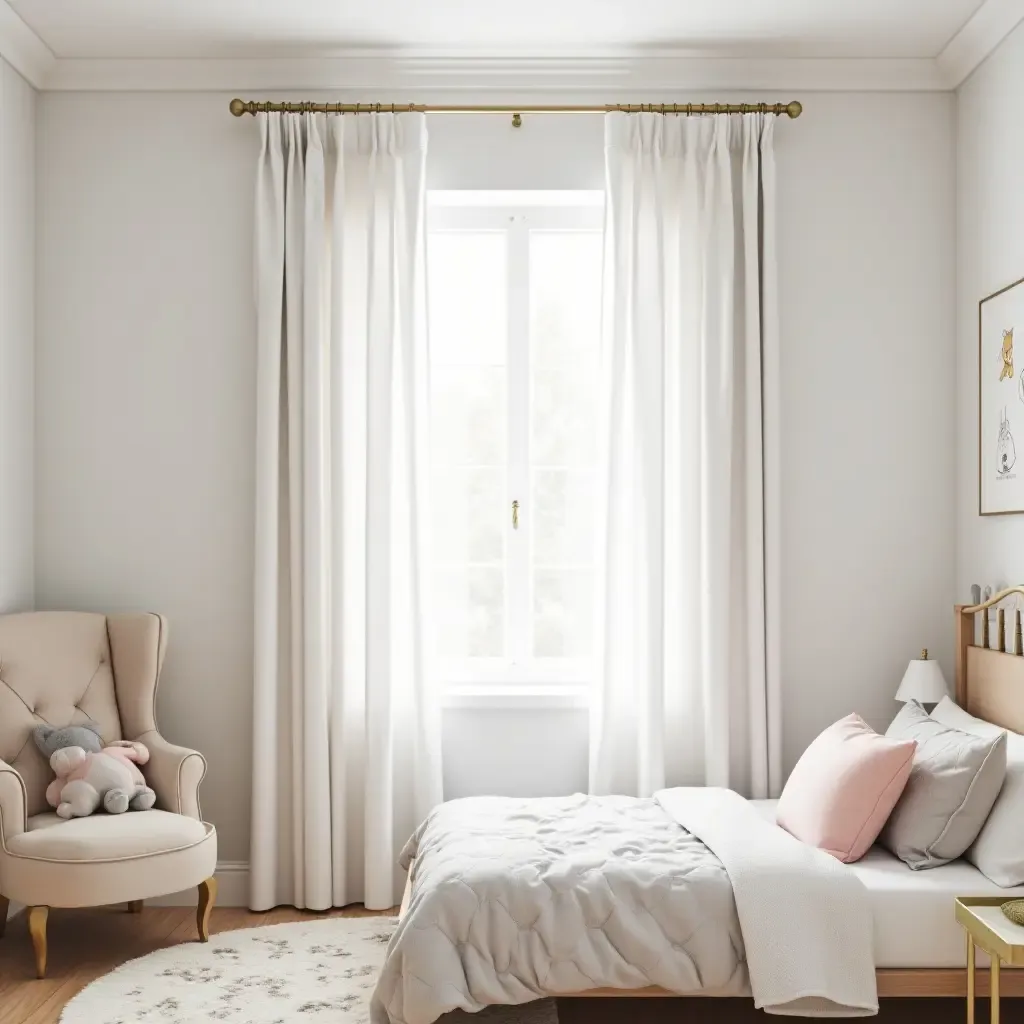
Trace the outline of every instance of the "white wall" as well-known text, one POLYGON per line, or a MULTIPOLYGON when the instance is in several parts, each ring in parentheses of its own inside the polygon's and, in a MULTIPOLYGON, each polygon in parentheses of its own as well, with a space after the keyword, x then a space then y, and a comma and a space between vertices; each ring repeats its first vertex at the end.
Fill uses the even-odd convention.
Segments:
POLYGON ((170 642, 158 702, 159 723, 169 738, 202 749, 210 762, 202 809, 220 827, 222 859, 245 859, 249 811, 254 459, 254 318, 250 299, 254 137, 228 115, 221 97, 188 95, 42 95, 38 98, 38 217, 36 587, 39 608, 151 609, 170 616, 170 642))
POLYGON ((957 108, 957 260, 957 536, 956 553, 958 598, 968 601, 970 584, 1024 583, 1024 518, 1014 515, 982 518, 978 514, 978 300, 1024 276, 1024 196, 1020 170, 1024 163, 1024 114, 1019 101, 1024 92, 1024 27, 1020 25, 959 90, 957 108))
MULTIPOLYGON (((41 607, 156 608, 171 616, 172 635, 159 710, 164 731, 207 752, 211 761, 203 808, 221 829, 223 859, 244 860, 247 848, 251 635, 253 448, 253 321, 250 274, 255 125, 227 115, 228 94, 46 94, 39 100, 37 598, 41 607)), ((785 758, 788 767, 817 730, 842 713, 857 708, 878 726, 892 717, 892 697, 907 660, 925 643, 949 660, 952 604, 953 282, 953 101, 950 95, 805 94, 805 115, 778 128, 783 418, 783 649, 785 758)), ((504 118, 451 116, 431 123, 430 187, 595 188, 602 181, 602 124, 597 117, 527 117, 517 131, 504 118)), ((569 792, 586 784, 586 711, 459 711, 445 713, 446 792, 569 792)))
POLYGON ((34 388, 33 342, 34 331, 35 191, 35 92, 8 63, 0 60, 0 612, 32 608, 34 585, 33 536, 33 420, 34 388))
POLYGON ((892 698, 909 661, 925 646, 938 656, 952 681, 954 484, 953 447, 955 235, 954 230, 954 110, 950 95, 833 95, 809 97, 802 119, 783 135, 779 158, 779 261, 782 332, 782 639, 784 756, 787 771, 819 729, 854 709, 876 727, 887 725, 897 709, 892 698))

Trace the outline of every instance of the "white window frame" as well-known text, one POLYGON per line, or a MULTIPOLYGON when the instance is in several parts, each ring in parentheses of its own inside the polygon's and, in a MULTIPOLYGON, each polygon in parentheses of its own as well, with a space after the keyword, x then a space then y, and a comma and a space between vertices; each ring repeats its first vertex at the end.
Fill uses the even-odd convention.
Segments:
POLYGON ((505 598, 506 658, 477 658, 445 666, 441 680, 447 707, 569 707, 586 706, 592 674, 589 661, 571 659, 538 659, 529 657, 532 549, 529 434, 530 430, 529 388, 530 328, 529 287, 529 234, 531 230, 602 230, 604 213, 604 193, 589 191, 554 192, 429 191, 427 233, 465 230, 502 231, 506 233, 508 282, 506 358, 507 390, 506 476, 508 513, 505 528, 505 598), (511 510, 513 497, 520 502, 519 529, 513 529, 511 510))

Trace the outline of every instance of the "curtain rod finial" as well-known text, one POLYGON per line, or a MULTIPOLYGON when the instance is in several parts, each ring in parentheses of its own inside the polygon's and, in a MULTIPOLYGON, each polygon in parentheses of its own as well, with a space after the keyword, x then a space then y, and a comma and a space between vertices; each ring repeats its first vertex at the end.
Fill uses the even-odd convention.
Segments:
POLYGON ((786 111, 789 117, 792 119, 798 118, 802 112, 802 104, 798 101, 791 101, 786 107, 786 111))
POLYGON ((244 101, 236 97, 230 101, 229 108, 232 115, 239 117, 245 113, 246 105, 244 101))

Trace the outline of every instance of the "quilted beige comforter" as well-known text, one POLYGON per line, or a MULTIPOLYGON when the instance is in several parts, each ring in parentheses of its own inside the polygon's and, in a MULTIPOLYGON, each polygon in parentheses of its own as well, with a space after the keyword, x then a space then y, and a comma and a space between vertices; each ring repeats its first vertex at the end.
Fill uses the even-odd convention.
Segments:
MULTIPOLYGON (((411 898, 391 943, 371 1005, 371 1024, 430 1024, 454 1008, 474 1012, 493 1004, 508 1004, 608 987, 632 989, 656 986, 682 994, 706 988, 738 994, 750 991, 741 919, 727 865, 733 859, 759 945, 771 945, 770 934, 781 890, 801 888, 807 871, 823 870, 822 882, 837 889, 850 920, 823 940, 845 957, 853 955, 854 970, 841 969, 840 997, 854 1006, 825 1008, 825 1014, 875 1011, 870 912, 863 923, 849 879, 845 866, 801 845, 764 820, 742 798, 724 791, 670 790, 653 799, 579 796, 541 799, 475 798, 453 801, 436 808, 407 844, 401 860, 411 871, 411 898), (694 819, 726 848, 721 859, 681 821, 692 803, 694 819), (764 886, 749 869, 759 840, 771 852, 764 886), (787 858, 801 877, 786 882, 787 858), (815 854, 831 863, 817 864, 815 854)), ((757 977, 772 1001, 811 994, 814 986, 773 949, 759 950, 757 977)), ((805 939, 808 949, 821 941, 812 922, 805 939)), ((823 1010, 795 1006, 786 1012, 817 1014, 823 1010)), ((810 909, 824 921, 827 907, 810 909)))

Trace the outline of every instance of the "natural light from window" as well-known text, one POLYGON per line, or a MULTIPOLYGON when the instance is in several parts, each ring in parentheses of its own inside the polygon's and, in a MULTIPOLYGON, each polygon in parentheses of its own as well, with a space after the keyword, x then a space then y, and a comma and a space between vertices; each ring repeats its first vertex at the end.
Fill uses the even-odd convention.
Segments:
POLYGON ((429 210, 428 247, 432 409, 433 587, 437 653, 442 682, 450 688, 562 687, 587 683, 592 650, 594 510, 603 209, 601 193, 433 193, 429 210))

